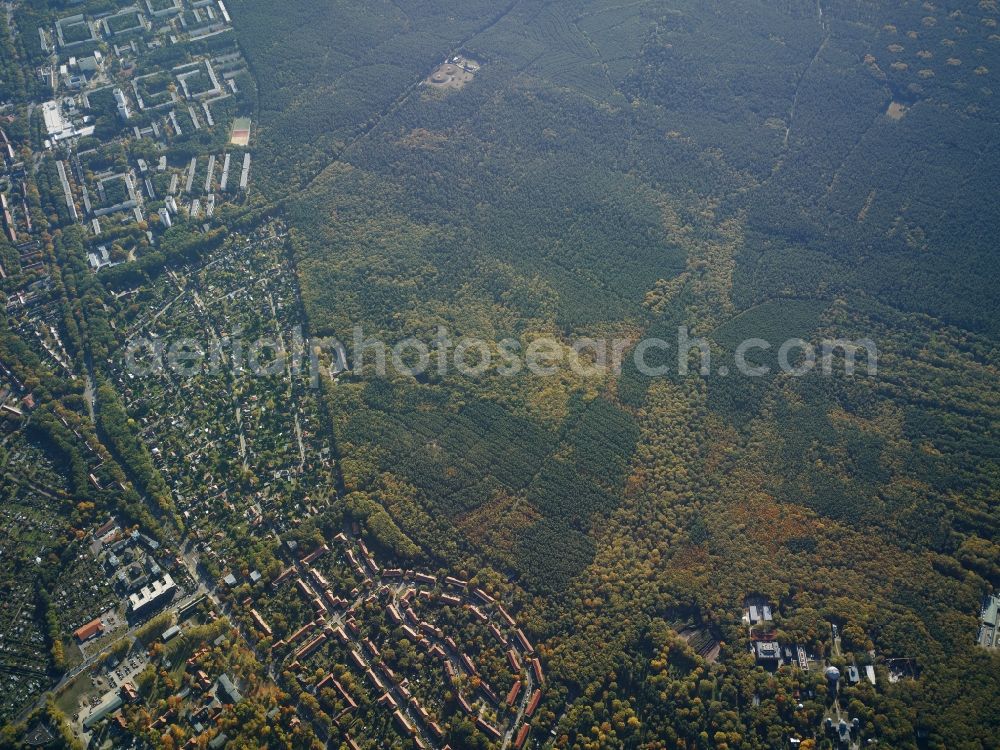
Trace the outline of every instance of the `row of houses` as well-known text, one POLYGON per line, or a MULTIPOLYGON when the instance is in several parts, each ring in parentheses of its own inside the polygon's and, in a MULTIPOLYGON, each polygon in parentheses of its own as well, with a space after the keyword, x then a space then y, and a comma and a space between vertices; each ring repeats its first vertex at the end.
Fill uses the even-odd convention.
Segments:
MULTIPOLYGON (((352 539, 342 532, 333 538, 344 545, 344 560, 371 591, 358 602, 374 603, 381 594, 388 597, 383 606, 388 621, 421 650, 442 662, 449 682, 459 676, 459 669, 475 679, 475 685, 486 701, 500 709, 512 710, 523 695, 524 715, 531 719, 542 701, 545 674, 532 642, 503 605, 484 589, 456 576, 438 577, 425 572, 393 567, 381 568, 362 538, 352 539), (431 620, 417 614, 413 605, 417 601, 464 608, 478 622, 485 624, 504 650, 517 680, 503 701, 483 677, 474 660, 431 620), (414 585, 393 589, 400 581, 412 581, 414 585), (525 666, 530 670, 529 677, 522 676, 525 666), (531 694, 522 693, 526 683, 531 694)), ((426 726, 429 736, 444 737, 437 720, 412 694, 404 680, 382 661, 379 647, 369 638, 363 638, 349 601, 333 594, 330 582, 315 563, 331 551, 324 543, 280 572, 271 582, 274 588, 294 579, 299 594, 314 607, 315 618, 272 646, 276 649, 291 647, 289 671, 303 674, 305 661, 332 637, 348 648, 348 660, 379 695, 377 702, 400 717, 395 721, 405 735, 412 738, 418 747, 426 745, 419 724, 426 726), (340 610, 346 614, 341 626, 331 612, 340 610)), ((474 711, 470 698, 459 691, 456 699, 464 712, 493 740, 502 738, 501 730, 474 711)), ((315 694, 325 688, 333 689, 349 712, 358 704, 345 687, 329 672, 312 687, 315 694)), ((266 637, 271 629, 249 599, 245 603, 254 625, 266 637)), ((515 747, 523 746, 529 734, 520 726, 513 739, 515 747)))

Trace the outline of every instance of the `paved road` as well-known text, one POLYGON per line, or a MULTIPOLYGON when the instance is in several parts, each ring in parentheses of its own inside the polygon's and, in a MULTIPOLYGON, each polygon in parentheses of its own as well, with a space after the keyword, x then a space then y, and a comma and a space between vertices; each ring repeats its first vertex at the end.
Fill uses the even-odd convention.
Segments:
MULTIPOLYGON (((135 632, 144 626, 148 621, 143 621, 118 634, 112 639, 101 644, 101 648, 74 668, 64 674, 58 683, 40 696, 36 702, 23 710, 18 720, 23 720, 34 711, 43 707, 50 695, 56 695, 80 675, 94 666, 100 659, 104 655, 124 639, 133 637, 135 632)), ((203 594, 207 593, 200 584, 198 590, 172 604, 163 611, 176 611, 203 594)))

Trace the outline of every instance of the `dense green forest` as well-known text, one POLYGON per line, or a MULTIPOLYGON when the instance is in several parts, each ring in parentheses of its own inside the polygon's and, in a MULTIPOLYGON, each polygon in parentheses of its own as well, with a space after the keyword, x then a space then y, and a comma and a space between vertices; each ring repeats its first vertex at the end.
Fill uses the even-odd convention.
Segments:
MULTIPOLYGON (((3 467, 12 454, 49 474, 63 527, 31 594, 51 675, 70 669, 62 638, 70 623, 48 592, 91 529, 112 515, 172 548, 191 541, 210 580, 238 573, 239 585, 220 584, 226 614, 248 622, 249 590, 275 592, 274 636, 284 638, 316 614, 290 584, 280 593, 268 581, 347 529, 370 542, 380 563, 467 578, 511 605, 546 666, 544 698, 531 719, 531 747, 713 750, 834 749, 824 718, 858 719, 853 747, 984 750, 1000 747, 1000 652, 975 643, 982 601, 1000 588, 1000 319, 998 300, 1000 6, 994 1, 848 0, 471 0, 459 4, 433 0, 227 0, 234 29, 178 45, 164 31, 146 52, 166 69, 199 55, 242 53, 247 62, 217 113, 251 116, 252 183, 216 214, 147 234, 145 221, 105 228, 97 241, 66 206, 57 158, 97 171, 160 158, 156 141, 122 127, 108 89, 90 100, 97 130, 73 151, 26 156, 33 243, 0 242, 6 288, 39 289, 46 329, 29 327, 12 294, 0 330, 0 364, 17 393, 5 415, 45 461, 8 436, 0 444, 3 467), (132 335, 202 331, 335 337, 348 344, 348 369, 317 380, 318 390, 231 374, 156 401, 157 385, 114 369, 132 335), (471 375, 454 368, 379 372, 377 343, 361 358, 355 333, 373 342, 485 340, 491 361, 471 375), (547 374, 504 369, 508 346, 522 354, 541 336, 565 356, 583 339, 619 342, 622 368, 582 372, 564 356, 547 374), (799 377, 782 370, 781 341, 853 342, 799 377), (99 240, 123 260, 126 237, 140 254, 96 273, 86 259, 99 240), (789 649, 785 666, 762 666, 752 647, 771 638, 789 649), (872 668, 830 697, 823 669, 872 668), (767 632, 747 626, 751 601, 774 608, 767 632), (652 377, 635 363, 644 339, 666 342, 646 359, 662 370, 652 377), (437 69, 467 65, 459 85, 434 84, 437 69), (742 374, 741 342, 764 340, 746 359, 760 375, 742 374), (184 421, 177 403, 219 428, 184 421), (57 335, 66 363, 40 345, 57 335), (319 445, 322 468, 301 473, 319 445), (844 372, 847 355, 858 354, 858 372, 844 372), (681 328, 693 352, 676 351, 681 328)), ((264 696, 231 718, 232 747, 253 747, 275 716, 296 724, 273 737, 274 746, 313 742, 314 722, 334 747, 348 732, 324 714, 306 679, 263 662, 270 638, 231 651, 232 668, 264 696)), ((36 30, 74 11, 72 1, 19 2, 0 15, 0 121, 14 144, 43 143, 38 67, 50 61, 36 30)), ((227 129, 196 131, 189 122, 171 158, 229 149, 227 129)), ((499 747, 457 710, 443 719, 454 747, 499 747)), ((144 742, 172 746, 141 707, 125 710, 144 742)), ((167 702, 169 680, 148 670, 141 687, 167 702)), ((22 503, 28 480, 8 475, 7 504, 22 503)), ((138 83, 151 102, 171 79, 165 75, 138 83)), ((417 649, 405 639, 385 663, 411 662, 417 649)), ((371 736, 395 748, 389 713, 371 736)), ((355 597, 354 574, 347 567, 330 575, 355 597)), ((97 16, 121 6, 110 0, 86 6, 97 16)))
POLYGON ((880 346, 878 376, 644 377, 627 364, 619 377, 443 376, 375 378, 352 372, 327 389, 348 489, 367 492, 427 554, 455 567, 485 561, 522 587, 560 683, 538 725, 555 721, 558 747, 781 747, 788 737, 815 732, 824 710, 818 676, 755 669, 739 619, 743 596, 757 591, 780 604, 782 635, 831 657, 830 623, 853 635, 845 651, 914 660, 917 679, 852 687, 847 701, 869 736, 890 747, 995 748, 1000 724, 996 656, 973 646, 980 597, 1000 583, 997 343, 996 175, 1000 174, 994 77, 1000 72, 997 4, 856 2, 641 2, 516 0, 508 5, 286 3, 240 0, 237 26, 258 79, 263 137, 259 149, 274 195, 284 197, 306 308, 315 330, 348 339, 355 324, 372 336, 432 338, 437 327, 494 340, 543 333, 569 343, 577 335, 674 336, 678 324, 709 340, 721 363, 744 338, 871 338, 880 346), (438 62, 457 50, 483 66, 458 92, 418 85, 438 62), (671 622, 691 616, 723 640, 720 662, 710 665, 676 634, 671 622), (791 695, 817 695, 796 711, 791 695))

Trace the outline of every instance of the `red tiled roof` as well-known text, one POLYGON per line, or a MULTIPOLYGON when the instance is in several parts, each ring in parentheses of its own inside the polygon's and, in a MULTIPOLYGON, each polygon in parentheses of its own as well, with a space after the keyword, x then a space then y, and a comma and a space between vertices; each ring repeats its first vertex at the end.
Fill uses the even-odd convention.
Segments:
POLYGON ((97 618, 89 623, 80 627, 74 632, 74 636, 81 642, 85 641, 102 631, 103 631, 103 625, 101 619, 97 618))

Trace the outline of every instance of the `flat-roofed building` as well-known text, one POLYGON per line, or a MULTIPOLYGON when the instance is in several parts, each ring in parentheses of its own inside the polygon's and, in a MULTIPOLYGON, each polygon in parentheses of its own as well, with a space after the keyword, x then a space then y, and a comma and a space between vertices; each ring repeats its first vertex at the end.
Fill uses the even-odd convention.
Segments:
POLYGON ((166 574, 163 578, 155 581, 151 585, 143 586, 140 591, 129 595, 129 611, 133 614, 137 614, 147 609, 154 604, 173 595, 176 590, 176 586, 170 574, 166 574))
POLYGON ((780 662, 781 659, 779 643, 775 641, 754 641, 753 646, 755 656, 758 661, 763 662, 768 662, 773 661, 780 662))

